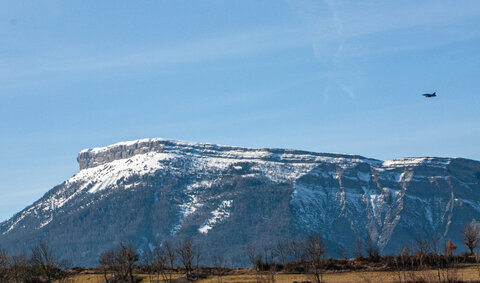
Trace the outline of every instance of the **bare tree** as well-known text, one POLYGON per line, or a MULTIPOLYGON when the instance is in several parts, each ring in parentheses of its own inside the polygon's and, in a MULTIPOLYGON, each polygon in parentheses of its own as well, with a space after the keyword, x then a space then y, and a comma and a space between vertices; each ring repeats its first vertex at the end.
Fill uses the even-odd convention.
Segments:
POLYGON ((150 249, 152 248, 148 247, 144 249, 142 253, 142 261, 145 268, 149 277, 150 282, 153 282, 154 280, 154 274, 156 274, 155 269, 155 259, 154 252, 150 249))
POLYGON ((274 251, 276 255, 279 259, 283 266, 285 266, 287 259, 288 252, 289 246, 288 242, 284 242, 278 241, 274 251))
POLYGON ((28 258, 26 254, 22 253, 20 254, 14 254, 10 256, 10 279, 15 283, 19 283, 27 281, 29 275, 28 274, 28 258))
POLYGON ((194 250, 195 266, 197 273, 199 272, 199 265, 203 255, 203 244, 200 243, 200 242, 196 242, 194 246, 194 250))
POLYGON ((257 257, 256 250, 255 246, 252 244, 248 244, 246 248, 246 253, 252 265, 252 269, 255 269, 256 265, 256 261, 257 257))
POLYGON ((160 282, 160 274, 162 277, 163 281, 167 282, 172 278, 168 278, 165 271, 167 264, 167 256, 164 248, 160 245, 156 245, 154 249, 146 248, 143 253, 143 261, 147 269, 150 279, 150 283, 155 281, 158 283, 160 282))
POLYGON ((274 259, 274 257, 275 249, 270 246, 271 245, 264 244, 263 247, 263 251, 264 263, 260 263, 262 270, 267 271, 266 277, 264 281, 274 283, 276 278, 277 268, 277 264, 274 259))
POLYGON ((121 242, 117 250, 113 249, 106 251, 101 254, 99 259, 99 263, 102 267, 104 278, 106 282, 114 282, 118 281, 125 282, 135 282, 134 271, 135 263, 140 259, 137 253, 134 249, 132 244, 128 244, 124 242, 121 242), (113 272, 113 279, 109 281, 108 274, 113 272))
POLYGON ((192 270, 195 253, 192 241, 189 239, 185 239, 184 241, 180 242, 179 243, 177 247, 177 252, 179 256, 181 262, 185 270, 187 278, 191 277, 192 270))
POLYGON ((134 249, 132 244, 127 244, 124 242, 120 242, 120 248, 117 253, 116 260, 117 267, 120 273, 121 278, 129 282, 135 282, 135 279, 133 273, 135 262, 139 261, 139 257, 137 253, 134 249))
POLYGON ((420 237, 418 237, 416 241, 416 256, 420 270, 421 269, 424 267, 424 263, 427 255, 431 252, 431 248, 429 243, 428 241, 423 239, 420 237))
POLYGON ((172 270, 175 268, 176 252, 174 248, 169 242, 165 242, 165 251, 168 259, 169 265, 169 266, 172 270))
POLYGON ((176 252, 174 248, 169 242, 165 242, 164 244, 165 250, 165 254, 167 261, 167 262, 169 265, 170 270, 169 275, 169 279, 171 282, 172 276, 172 274, 175 268, 176 252))
POLYGON ((398 255, 395 256, 394 260, 398 278, 399 283, 400 282, 406 282, 408 281, 407 276, 407 272, 406 272, 409 266, 410 253, 410 249, 406 246, 404 246, 398 255))
POLYGON ((0 246, 0 282, 8 282, 9 272, 10 266, 10 257, 6 251, 0 246))
MULTIPOLYGON (((159 282, 159 275, 161 274, 163 278, 163 280, 167 282, 166 270, 167 264, 167 253, 165 249, 161 245, 157 245, 154 250, 153 252, 154 258, 153 265, 154 263, 154 270, 157 276, 157 283, 159 282)), ((170 278, 168 278, 168 281, 172 281, 171 280, 172 273, 170 271, 170 278)))
POLYGON ((216 274, 218 279, 218 283, 222 283, 222 278, 226 273, 226 262, 224 257, 222 254, 218 254, 213 256, 213 262, 215 273, 216 274))
POLYGON ((272 249, 269 245, 265 244, 262 247, 264 260, 267 265, 271 262, 273 261, 273 256, 272 249))
POLYGON ((428 241, 428 240, 421 238, 423 237, 418 237, 416 240, 416 244, 417 252, 420 252, 426 255, 432 252, 433 252, 432 249, 431 242, 428 241))
POLYGON ((303 261, 306 254, 305 248, 305 244, 303 241, 297 240, 293 240, 290 242, 289 249, 294 261, 298 262, 303 261))
POLYGON ((324 264, 324 256, 326 252, 326 248, 323 242, 323 237, 319 234, 309 236, 306 242, 306 247, 307 257, 313 269, 314 275, 317 283, 321 283, 322 279, 324 264))
POLYGON ((32 248, 32 254, 31 258, 32 264, 38 266, 49 283, 50 282, 57 277, 59 269, 57 266, 58 260, 53 250, 49 247, 47 243, 42 241, 32 248))
POLYGON ((470 222, 465 224, 465 228, 462 232, 462 237, 464 245, 469 249, 470 253, 470 255, 474 255, 474 252, 478 245, 480 232, 479 229, 470 222))
POLYGON ((114 250, 109 250, 102 253, 101 254, 99 258, 99 263, 102 268, 104 279, 106 283, 109 283, 109 279, 108 276, 109 272, 113 272, 115 268, 116 254, 114 250))
POLYGON ((434 237, 433 236, 430 240, 430 247, 432 252, 434 265, 435 265, 437 273, 437 278, 438 282, 441 282, 441 277, 443 266, 442 267, 442 262, 440 254, 440 245, 439 240, 434 237))

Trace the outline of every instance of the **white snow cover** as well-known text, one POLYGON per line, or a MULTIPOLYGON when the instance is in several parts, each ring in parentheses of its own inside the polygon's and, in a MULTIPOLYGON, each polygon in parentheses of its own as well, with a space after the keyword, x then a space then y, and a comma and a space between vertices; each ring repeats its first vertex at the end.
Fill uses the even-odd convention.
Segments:
POLYGON ((217 223, 219 223, 224 220, 230 216, 230 209, 232 205, 233 201, 234 200, 224 200, 218 207, 218 208, 211 212, 212 216, 197 230, 203 234, 207 234, 217 223))
POLYGON ((386 161, 383 162, 383 166, 388 167, 400 167, 413 166, 417 166, 421 164, 428 164, 429 166, 440 167, 444 167, 449 164, 452 160, 445 158, 444 158, 422 157, 418 158, 405 158, 386 161))
MULTIPOLYGON (((353 167, 361 163, 367 163, 378 171, 391 170, 393 175, 397 182, 407 182, 411 179, 412 173, 401 173, 393 172, 395 168, 416 166, 425 163, 431 166, 439 166, 443 167, 450 163, 450 159, 420 158, 407 158, 388 161, 381 161, 350 155, 319 154, 289 150, 252 149, 230 146, 225 146, 203 143, 195 143, 156 138, 122 142, 105 147, 84 150, 80 153, 90 153, 94 155, 123 147, 138 146, 147 147, 149 143, 162 142, 169 142, 160 148, 162 152, 150 151, 122 159, 118 159, 95 167, 83 169, 63 184, 62 188, 42 202, 36 203, 9 221, 7 233, 17 226, 27 215, 34 215, 39 218, 41 225, 37 228, 42 228, 52 221, 55 212, 77 196, 84 193, 96 194, 106 190, 112 190, 120 188, 129 189, 123 182, 134 176, 144 176, 154 174, 159 171, 168 172, 173 175, 192 175, 201 177, 207 175, 220 177, 223 171, 229 168, 236 170, 243 170, 245 162, 250 164, 250 170, 243 176, 265 176, 275 183, 286 182, 294 182, 304 175, 310 172, 318 165, 324 163, 334 164, 339 167, 345 169, 353 167), (189 160, 189 167, 177 168, 170 164, 176 160, 189 160)), ((214 185, 215 180, 204 180, 192 184, 186 188, 188 199, 180 206, 178 230, 184 218, 196 212, 196 210, 204 205, 198 197, 199 189, 214 185)), ((228 212, 231 202, 225 202, 212 212, 213 216, 200 228, 202 233, 208 233, 215 223, 228 216, 228 212)), ((323 192, 297 186, 294 193, 294 198, 301 205, 308 202, 309 198, 323 192)), ((359 172, 357 176, 359 180, 369 183, 372 179, 372 175, 368 172, 359 172)), ((348 203, 349 195, 343 193, 344 202, 348 203)), ((372 195, 372 205, 376 202, 377 198, 372 195)), ((319 172, 323 175, 331 173, 319 172)))
POLYGON ((176 157, 174 154, 153 152, 149 152, 144 154, 136 155, 127 159, 115 160, 109 163, 92 168, 83 169, 66 182, 66 186, 79 182, 83 183, 79 190, 80 191, 90 186, 89 193, 95 193, 108 187, 115 186, 118 180, 136 175, 150 174, 165 167, 162 161, 170 160, 176 157))
POLYGON ((104 147, 100 147, 91 149, 84 149, 79 153, 83 153, 87 152, 95 154, 97 153, 106 152, 118 147, 124 147, 131 146, 136 144, 149 143, 160 141, 172 141, 180 145, 188 145, 192 146, 195 145, 199 145, 200 143, 187 142, 183 141, 172 140, 161 138, 145 138, 147 139, 142 139, 130 141, 126 141, 115 143, 115 144, 104 147))
POLYGON ((192 214, 199 208, 203 206, 202 202, 201 204, 197 196, 198 192, 198 189, 211 187, 214 181, 210 181, 204 180, 203 181, 187 186, 187 190, 186 191, 189 198, 189 200, 181 205, 180 206, 181 210, 181 214, 182 214, 180 218, 182 219, 192 214))

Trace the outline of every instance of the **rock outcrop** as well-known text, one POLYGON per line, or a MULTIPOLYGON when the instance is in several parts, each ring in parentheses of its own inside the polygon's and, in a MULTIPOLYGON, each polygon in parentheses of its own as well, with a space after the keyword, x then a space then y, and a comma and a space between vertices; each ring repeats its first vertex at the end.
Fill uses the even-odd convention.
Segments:
POLYGON ((382 161, 353 155, 316 153, 296 150, 274 149, 253 149, 159 139, 146 139, 83 151, 78 156, 80 171, 70 179, 49 191, 39 200, 0 225, 0 244, 12 251, 24 251, 40 240, 47 240, 62 255, 73 260, 75 265, 95 265, 99 253, 122 240, 132 241, 137 248, 142 249, 166 240, 173 241, 187 237, 203 242, 205 251, 204 259, 207 264, 212 254, 221 252, 235 265, 247 264, 245 248, 248 244, 264 245, 295 238, 302 238, 313 233, 321 233, 325 238, 330 256, 338 256, 338 250, 345 250, 351 257, 356 239, 372 239, 383 253, 397 252, 404 245, 411 245, 417 237, 432 238, 442 241, 450 239, 459 244, 464 223, 480 218, 480 162, 459 158, 407 158, 389 161, 382 161))

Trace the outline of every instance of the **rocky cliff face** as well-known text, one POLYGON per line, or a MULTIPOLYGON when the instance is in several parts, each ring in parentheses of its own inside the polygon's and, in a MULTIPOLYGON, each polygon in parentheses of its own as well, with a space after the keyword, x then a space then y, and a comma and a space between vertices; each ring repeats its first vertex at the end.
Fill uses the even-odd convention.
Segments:
POLYGON ((76 265, 95 265, 99 253, 121 240, 130 240, 140 249, 162 241, 189 237, 203 242, 206 253, 204 257, 207 264, 212 253, 223 253, 236 265, 246 264, 245 246, 250 243, 261 245, 274 243, 281 240, 304 237, 312 233, 321 233, 326 240, 330 256, 336 256, 340 248, 351 253, 356 239, 370 237, 384 253, 396 252, 404 245, 409 245, 418 237, 446 240, 451 239, 459 244, 464 223, 480 217, 480 162, 458 158, 408 158, 390 161, 381 161, 353 155, 328 154, 279 149, 254 149, 158 139, 147 139, 82 151, 78 157, 81 170, 69 180, 47 192, 44 197, 0 225, 0 243, 13 251, 26 250, 39 240, 47 240, 63 256, 72 259, 76 265))

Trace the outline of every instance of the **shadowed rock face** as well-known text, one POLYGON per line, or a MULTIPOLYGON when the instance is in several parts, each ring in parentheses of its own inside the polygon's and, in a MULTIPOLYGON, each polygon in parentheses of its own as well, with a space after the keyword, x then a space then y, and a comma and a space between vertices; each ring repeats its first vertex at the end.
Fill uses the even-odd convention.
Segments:
POLYGON ((155 142, 148 140, 131 143, 121 143, 110 147, 99 149, 85 150, 79 153, 77 160, 79 164, 81 170, 91 168, 111 162, 115 160, 123 159, 131 157, 135 155, 144 154, 148 152, 163 152, 163 143, 159 142, 155 142))
POLYGON ((203 242, 204 263, 208 264, 213 253, 223 253, 234 265, 246 265, 245 246, 250 243, 261 246, 292 238, 302 238, 312 233, 321 233, 327 241, 329 254, 334 257, 341 248, 352 257, 356 238, 371 237, 384 254, 396 252, 404 245, 410 245, 417 237, 430 238, 434 237, 442 241, 450 239, 461 247, 461 233, 464 223, 480 217, 480 162, 458 158, 409 158, 390 161, 381 161, 353 155, 328 154, 278 149, 253 149, 159 139, 149 139, 116 144, 108 147, 81 151, 78 158, 81 170, 70 179, 49 191, 39 200, 0 225, 0 244, 13 252, 27 250, 39 240, 46 240, 65 258, 71 258, 76 265, 96 265, 98 254, 122 240, 132 241, 137 248, 141 249, 166 240, 176 240, 188 237, 203 242))

